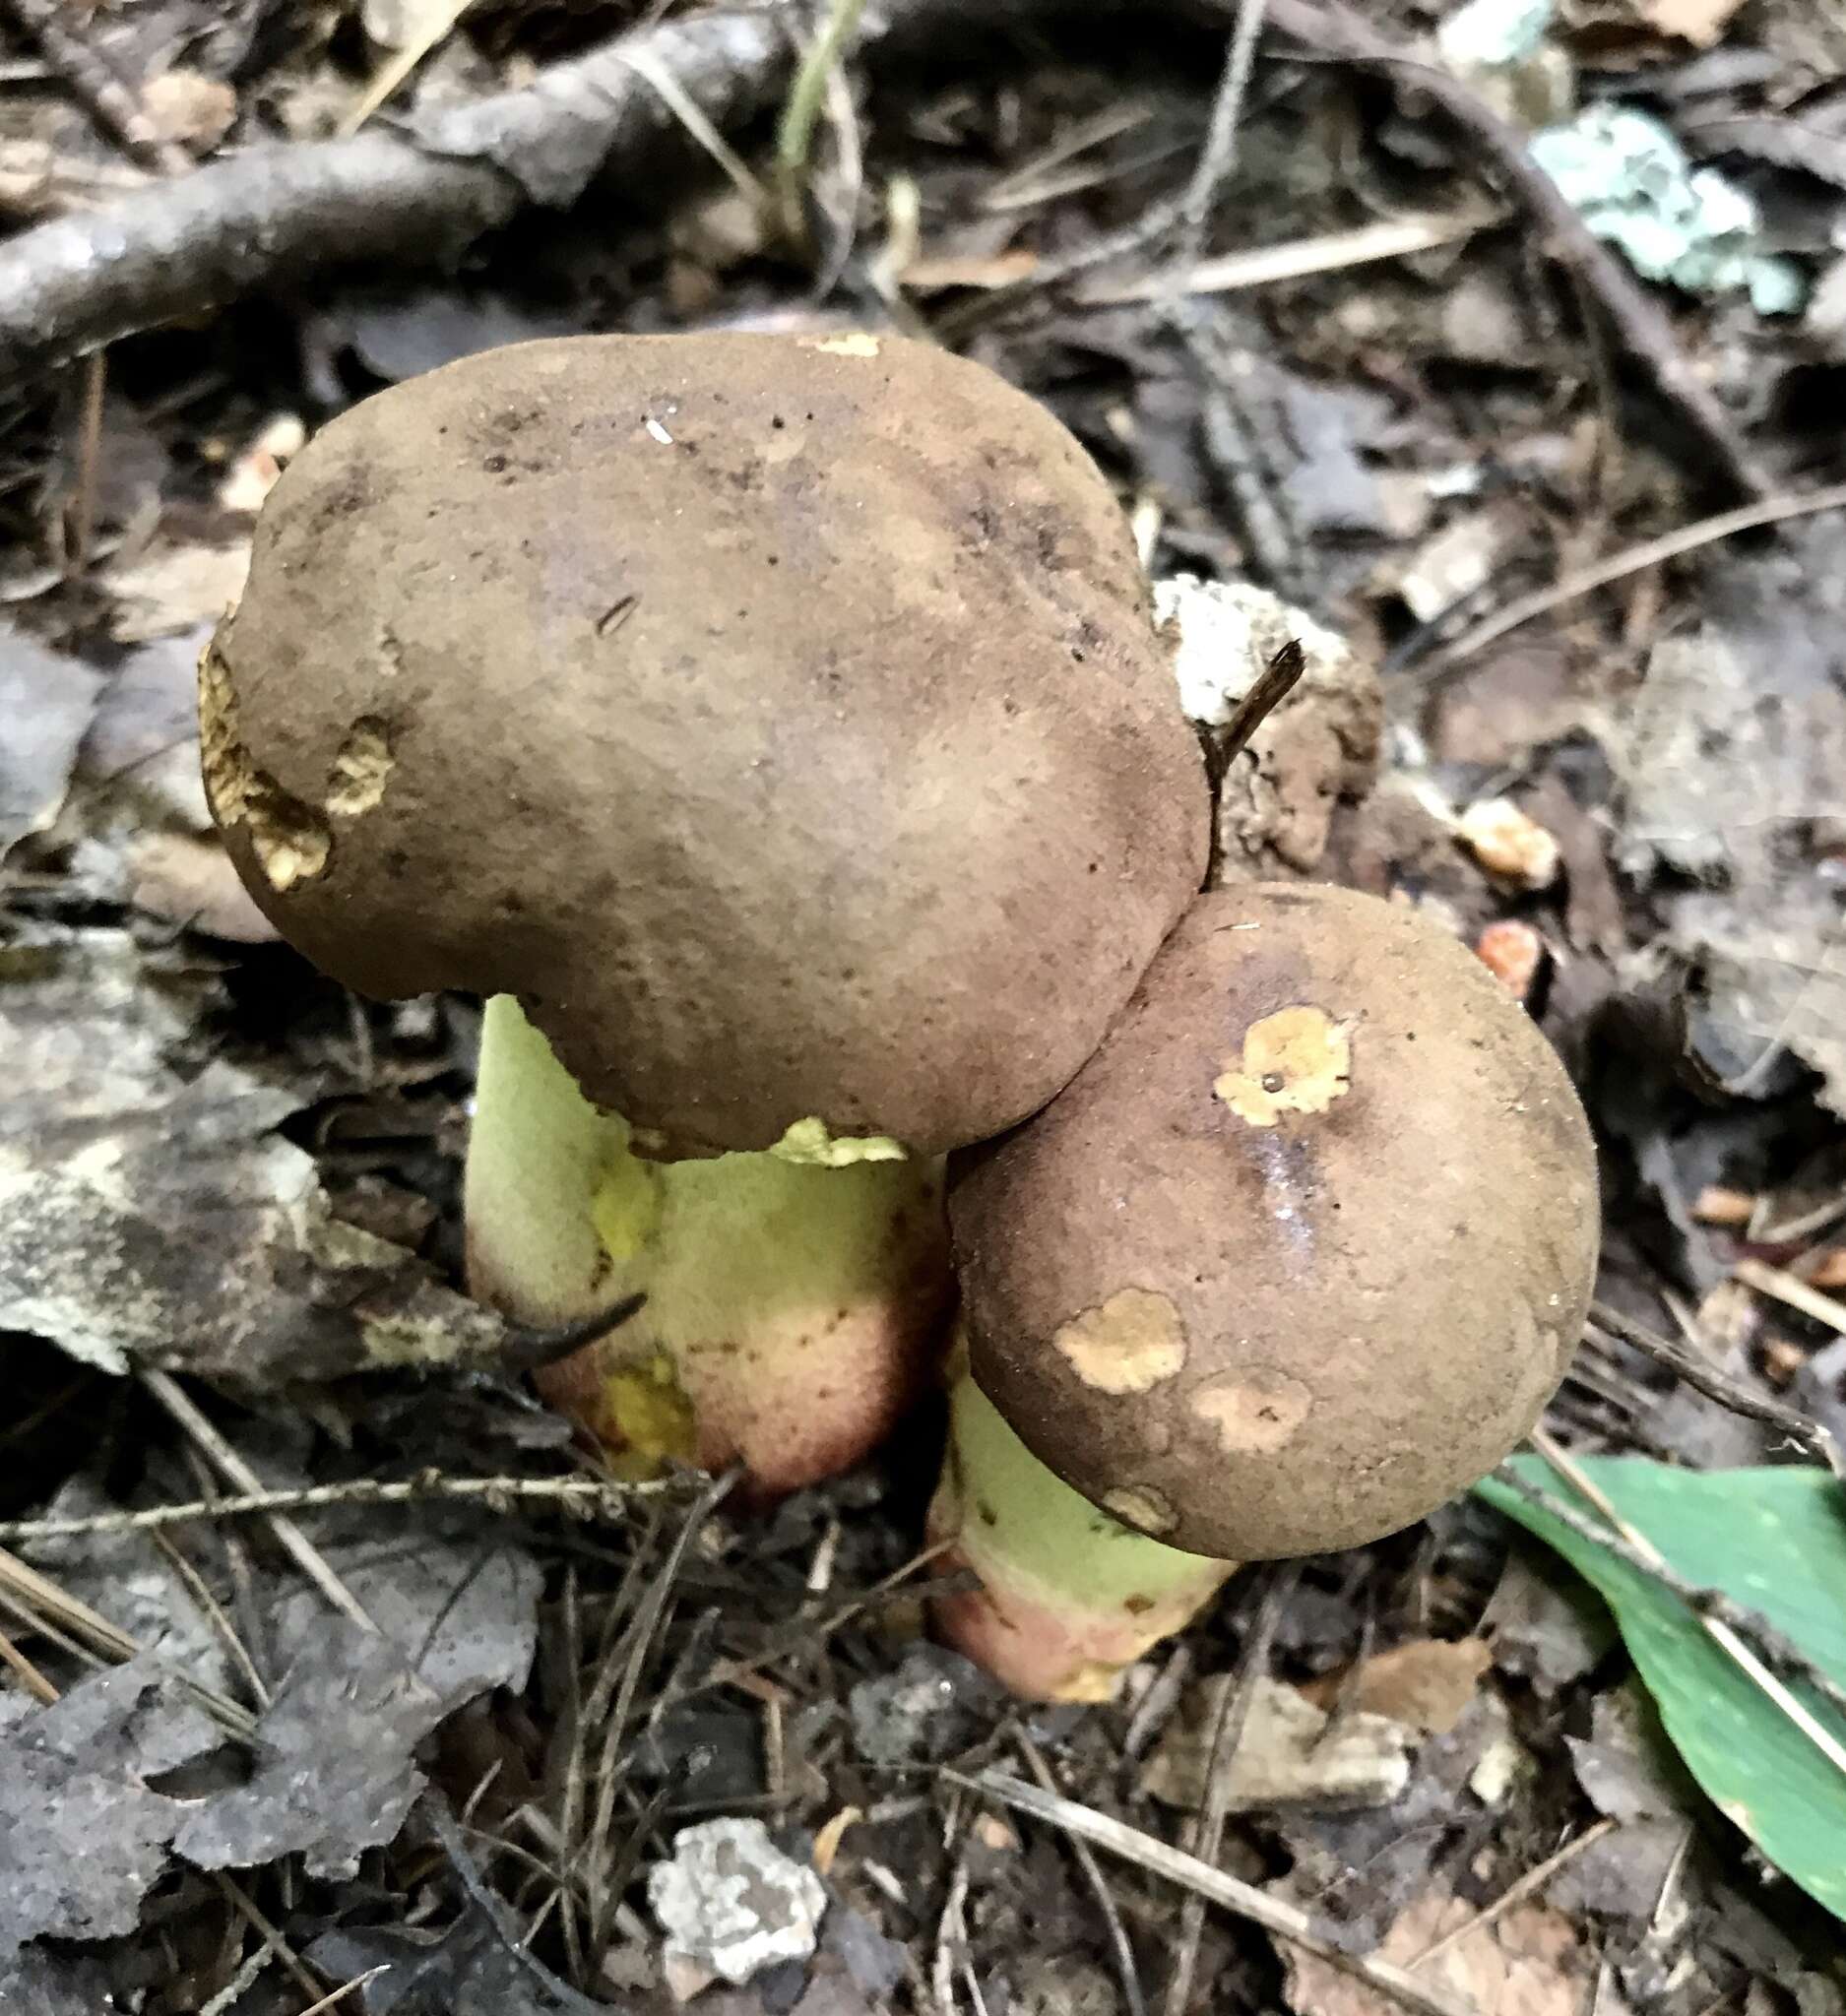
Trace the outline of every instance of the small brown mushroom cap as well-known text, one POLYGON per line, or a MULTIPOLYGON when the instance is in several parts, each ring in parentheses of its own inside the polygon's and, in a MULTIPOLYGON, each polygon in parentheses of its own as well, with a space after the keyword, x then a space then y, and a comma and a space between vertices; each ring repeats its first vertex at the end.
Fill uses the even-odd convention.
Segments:
POLYGON ((1598 1246, 1599 1203, 1593 1141, 1561 1063, 1534 1024, 1466 948, 1414 912, 1336 887, 1263 885, 1202 898, 1167 942, 1115 1029, 1069 1088, 1007 1140, 973 1154, 950 1198, 974 1376, 1040 1460, 1121 1521, 1189 1551, 1236 1560, 1296 1555, 1359 1544, 1413 1522, 1494 1466, 1531 1426, 1562 1376, 1588 1305, 1598 1246))
POLYGON ((447 986, 517 994, 590 1096, 671 1153, 763 1149, 802 1119, 934 1153, 1001 1130, 1048 1100, 1092 1050, 1203 874, 1208 807, 1196 746, 1180 713, 1121 511, 1084 451, 1045 410, 979 365, 895 338, 715 336, 546 341, 484 353, 378 394, 330 424, 288 468, 263 511, 245 598, 206 655, 202 708, 209 795, 245 883, 280 930, 321 967, 363 992, 390 997, 447 986))

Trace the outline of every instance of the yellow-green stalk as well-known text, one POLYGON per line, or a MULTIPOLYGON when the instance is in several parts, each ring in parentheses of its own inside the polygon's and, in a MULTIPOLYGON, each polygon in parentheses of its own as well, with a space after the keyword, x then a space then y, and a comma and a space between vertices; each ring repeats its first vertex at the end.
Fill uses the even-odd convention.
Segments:
POLYGON ((928 1539, 949 1544, 937 1570, 972 1569, 980 1586, 933 1599, 936 1633, 1023 1697, 1049 1701, 1093 1702, 1111 1699, 1124 1670, 1159 1641, 1183 1627, 1208 1602, 1237 1565, 1183 1552, 1132 1531, 1093 1505, 1037 1460, 976 1384, 957 1351, 950 1399, 950 1431, 942 1475, 928 1513, 928 1539))
POLYGON ((548 1328, 570 1323, 637 1291, 649 1297, 642 1312, 616 1332, 537 1375, 544 1395, 597 1435, 623 1471, 645 1476, 674 1459, 713 1469, 737 1461, 757 1493, 774 1496, 849 1468, 872 1450, 924 1386, 951 1293, 938 1162, 905 1157, 895 1143, 832 1141, 814 1123, 797 1123, 777 1151, 675 1163, 649 1162, 633 1154, 627 1122, 593 1105, 510 995, 486 1003, 465 1195, 470 1286, 517 1321, 548 1328))

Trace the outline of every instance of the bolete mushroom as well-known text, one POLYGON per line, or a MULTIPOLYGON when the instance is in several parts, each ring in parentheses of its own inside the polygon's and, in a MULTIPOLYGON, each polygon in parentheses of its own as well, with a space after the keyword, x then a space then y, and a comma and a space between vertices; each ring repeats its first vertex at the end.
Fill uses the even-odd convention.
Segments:
POLYGON ((935 1157, 1008 1127, 1051 1097, 1091 1052, 1197 884, 1206 850, 1206 793, 1118 505, 1085 453, 1045 410, 978 365, 900 339, 715 336, 544 341, 484 353, 382 392, 328 425, 288 467, 261 515, 246 594, 202 662, 207 791, 255 901, 296 947, 361 993, 390 997, 454 986, 489 995, 467 1195, 472 1281, 521 1320, 555 1326, 641 1286, 646 1312, 555 1383, 604 1428, 662 1452, 742 1460, 766 1483, 790 1485, 885 1427, 943 1282, 935 1157))
POLYGON ((1123 1657, 1167 1630, 1189 1563, 1202 1601, 1211 1565, 1356 1546, 1414 1522, 1495 1465, 1529 1429, 1563 1375, 1590 1294, 1600 1232, 1595 1159, 1586 1118, 1559 1059, 1533 1023, 1463 945, 1413 911, 1335 887, 1257 885, 1201 898, 1157 956, 1116 1027, 1075 1080, 1035 1119, 968 1160, 949 1200, 973 1386, 956 1398, 955 1434, 933 1524, 980 1571, 983 1596, 945 1608, 947 1632, 1026 1693, 1087 1696, 1106 1686, 1123 1657), (1031 1459, 1070 1489, 1045 1492, 1029 1539, 1011 1540, 1031 1459), (1006 1451, 985 1409, 1018 1440, 1006 1451))

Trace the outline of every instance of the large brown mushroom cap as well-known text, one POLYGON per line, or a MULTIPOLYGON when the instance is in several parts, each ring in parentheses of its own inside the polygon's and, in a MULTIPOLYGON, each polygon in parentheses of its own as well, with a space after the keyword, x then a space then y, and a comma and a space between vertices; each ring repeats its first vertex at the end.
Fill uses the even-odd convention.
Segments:
POLYGON ((715 336, 540 342, 481 354, 374 396, 327 427, 291 465, 264 509, 245 598, 208 653, 202 680, 209 794, 245 882, 278 928, 321 967, 363 992, 390 997, 447 986, 517 994, 590 1096, 678 1152, 765 1148, 804 1118, 936 1152, 1000 1131, 1049 1099, 1092 1050, 1200 879, 1206 849, 1206 789, 1116 501, 1079 446, 1046 410, 978 365, 899 339, 715 336))
POLYGON ((1005 1141, 975 1155, 950 1199, 975 1377, 1040 1460, 1115 1516, 1184 1550, 1238 1560, 1302 1554, 1361 1544, 1413 1522, 1492 1467, 1528 1430, 1559 1382, 1577 1340, 1592 1284, 1600 1226, 1594 1149, 1582 1109, 1555 1051, 1496 979, 1451 937, 1412 912, 1336 887, 1254 886, 1201 899, 1168 941, 1102 1049, 1050 1107, 1005 1141))

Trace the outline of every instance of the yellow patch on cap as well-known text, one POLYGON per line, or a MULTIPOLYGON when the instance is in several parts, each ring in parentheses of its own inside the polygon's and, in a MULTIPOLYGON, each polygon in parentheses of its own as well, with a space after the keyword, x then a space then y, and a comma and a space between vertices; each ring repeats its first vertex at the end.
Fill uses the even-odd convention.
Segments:
POLYGON ((1126 1289, 1073 1318, 1058 1329, 1051 1341, 1087 1386, 1111 1395, 1140 1394, 1174 1376, 1185 1365, 1187 1338, 1175 1305, 1166 1295, 1142 1289, 1126 1289))
POLYGON ((1226 1454, 1269 1453, 1285 1445, 1301 1426, 1311 1407, 1313 1394, 1305 1382, 1287 1373, 1257 1371, 1241 1375, 1223 1375, 1202 1383, 1189 1397, 1190 1413, 1209 1425, 1226 1454))
POLYGON ((1351 1088, 1350 1024, 1335 1020, 1318 1006, 1299 1005, 1285 1008, 1251 1025, 1244 1035, 1241 1061, 1214 1081, 1214 1095, 1248 1125, 1274 1127, 1283 1113, 1322 1113, 1351 1088))

